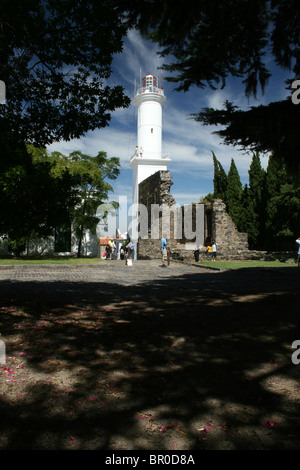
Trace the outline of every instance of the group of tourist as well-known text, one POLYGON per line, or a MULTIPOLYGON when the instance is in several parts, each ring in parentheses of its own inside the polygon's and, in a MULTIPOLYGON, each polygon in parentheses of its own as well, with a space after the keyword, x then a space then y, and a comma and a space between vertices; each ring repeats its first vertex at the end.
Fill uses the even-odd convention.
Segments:
MULTIPOLYGON (((162 267, 166 266, 165 262, 167 261, 168 266, 170 263, 170 250, 168 246, 166 238, 163 237, 161 240, 162 263, 162 267)), ((208 260, 210 260, 215 261, 217 256, 217 244, 214 240, 212 244, 207 246, 207 250, 206 251, 208 260)), ((194 256, 195 262, 199 262, 200 258, 200 250, 198 246, 194 252, 194 256)))
MULTIPOLYGON (((120 259, 123 260, 128 258, 134 260, 135 252, 135 248, 133 240, 131 240, 127 245, 126 247, 122 246, 121 245, 120 252, 120 259)), ((103 256, 108 260, 110 260, 116 258, 117 254, 117 248, 115 244, 112 240, 109 240, 106 246, 105 252, 103 256)))
MULTIPOLYGON (((121 245, 120 252, 120 259, 122 260, 126 259, 126 262, 128 259, 135 260, 135 245, 133 240, 131 239, 129 243, 125 247, 121 245)), ((161 241, 162 263, 162 267, 166 267, 165 261, 169 266, 170 262, 170 251, 168 245, 167 247, 167 242, 166 238, 162 238, 161 241)), ((112 259, 113 253, 115 246, 112 240, 109 240, 106 247, 105 254, 106 259, 112 259)))
MULTIPOLYGON (((123 245, 120 249, 120 260, 129 259, 134 260, 135 256, 135 247, 134 242, 132 238, 125 248, 123 245)), ((170 251, 166 237, 162 237, 161 240, 162 267, 165 267, 170 264, 170 251)), ((208 245, 206 251, 208 261, 215 261, 217 256, 217 244, 214 240, 211 245, 208 245)), ((109 240, 105 250, 106 259, 112 259, 113 252, 116 248, 112 240, 109 240)), ((194 258, 196 262, 199 262, 200 256, 200 251, 198 246, 194 252, 194 258)), ((298 267, 300 267, 300 237, 295 241, 298 246, 298 267)))
MULTIPOLYGON (((214 240, 212 243, 212 244, 207 246, 206 249, 207 260, 212 261, 210 260, 215 261, 217 256, 217 244, 214 240)), ((195 262, 199 262, 200 256, 200 248, 199 250, 198 246, 194 252, 194 256, 195 262)))
POLYGON ((216 260, 217 252, 217 245, 215 241, 213 241, 212 244, 207 246, 207 252, 206 250, 207 255, 207 259, 210 261, 214 261, 216 260))

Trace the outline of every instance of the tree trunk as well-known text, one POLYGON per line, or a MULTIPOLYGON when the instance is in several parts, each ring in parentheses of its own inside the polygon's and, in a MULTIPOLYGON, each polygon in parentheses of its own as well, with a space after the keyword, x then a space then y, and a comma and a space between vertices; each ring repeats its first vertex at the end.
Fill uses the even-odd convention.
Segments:
POLYGON ((82 239, 83 237, 83 227, 81 227, 80 230, 80 236, 78 242, 77 258, 80 258, 81 256, 82 239))

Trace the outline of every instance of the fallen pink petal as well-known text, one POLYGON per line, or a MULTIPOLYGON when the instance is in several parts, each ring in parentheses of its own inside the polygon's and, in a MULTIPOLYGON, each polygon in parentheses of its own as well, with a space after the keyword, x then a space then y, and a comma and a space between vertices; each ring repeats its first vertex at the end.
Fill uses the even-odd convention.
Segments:
POLYGON ((146 419, 151 417, 153 415, 149 414, 141 415, 143 414, 139 415, 138 414, 138 419, 145 419, 146 417, 146 419))
POLYGON ((270 420, 269 420, 262 424, 263 427, 270 428, 276 427, 277 429, 279 426, 279 425, 276 421, 270 420))
POLYGON ((166 425, 162 426, 163 427, 159 430, 162 432, 166 429, 169 428, 169 425, 166 425))

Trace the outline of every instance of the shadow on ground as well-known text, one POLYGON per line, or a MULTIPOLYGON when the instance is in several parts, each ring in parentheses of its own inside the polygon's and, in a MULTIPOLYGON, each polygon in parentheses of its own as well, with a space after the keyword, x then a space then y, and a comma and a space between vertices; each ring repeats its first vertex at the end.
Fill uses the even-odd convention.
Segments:
POLYGON ((300 449, 299 367, 291 362, 293 340, 300 339, 299 324, 299 271, 295 269, 249 270, 208 274, 198 273, 127 286, 114 283, 26 282, 3 281, 0 288, 1 298, 0 331, 6 346, 7 362, 1 366, 0 405, 0 449, 102 449, 106 450, 293 449, 300 449))

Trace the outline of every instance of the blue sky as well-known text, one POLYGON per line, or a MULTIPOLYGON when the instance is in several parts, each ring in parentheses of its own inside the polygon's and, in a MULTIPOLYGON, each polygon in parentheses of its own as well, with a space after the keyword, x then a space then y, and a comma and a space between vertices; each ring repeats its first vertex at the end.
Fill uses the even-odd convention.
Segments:
MULTIPOLYGON (((187 93, 174 91, 174 84, 166 82, 162 74, 162 83, 167 99, 163 109, 163 153, 169 155, 172 160, 169 167, 173 183, 171 192, 177 203, 181 205, 199 201, 201 197, 213 191, 213 169, 212 150, 228 173, 232 157, 235 161, 242 183, 248 183, 248 172, 253 154, 247 155, 235 148, 224 145, 219 137, 212 134, 215 128, 204 126, 190 119, 189 114, 197 112, 207 106, 221 109, 226 99, 243 109, 287 98, 290 92, 285 88, 285 74, 272 66, 273 76, 263 95, 258 93, 257 99, 252 98, 248 100, 245 96, 243 86, 238 79, 230 79, 224 90, 198 89, 194 87, 187 93)), ((85 137, 67 142, 54 143, 47 148, 50 152, 56 150, 68 155, 74 149, 93 156, 100 151, 105 151, 109 157, 119 157, 121 164, 120 176, 114 183, 114 193, 111 198, 117 201, 119 196, 127 196, 130 205, 132 192, 132 171, 128 164, 134 152, 137 138, 137 121, 136 108, 133 103, 129 108, 116 110, 112 115, 109 127, 88 133, 85 137)), ((108 82, 110 86, 121 84, 125 89, 126 94, 133 100, 135 83, 139 86, 141 69, 142 77, 150 73, 160 76, 159 66, 167 59, 161 59, 157 54, 157 46, 142 39, 136 31, 130 31, 124 43, 123 53, 116 56, 113 62, 113 73, 108 82)), ((262 155, 261 161, 263 168, 267 167, 268 159, 262 155)))

